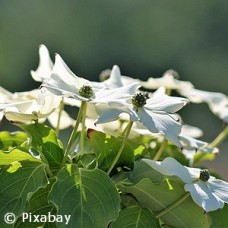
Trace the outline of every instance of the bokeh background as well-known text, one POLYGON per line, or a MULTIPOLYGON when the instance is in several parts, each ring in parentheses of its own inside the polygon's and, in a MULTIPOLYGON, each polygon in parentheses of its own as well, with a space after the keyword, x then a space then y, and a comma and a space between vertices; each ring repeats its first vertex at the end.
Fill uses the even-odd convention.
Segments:
MULTIPOLYGON (((220 92, 228 94, 228 1, 224 0, 199 0, 195 1, 179 0, 143 0, 139 1, 133 0, 91 0, 41 0, 37 1, 25 0, 16 1, 0 1, 0 86, 13 92, 33 89, 38 87, 39 83, 33 81, 30 75, 30 70, 36 70, 38 63, 38 49, 40 44, 45 44, 48 48, 54 61, 54 53, 59 53, 74 73, 79 76, 93 80, 98 80, 98 76, 101 71, 116 64, 120 67, 122 74, 145 80, 149 77, 161 77, 164 72, 169 69, 174 69, 180 74, 180 79, 192 82, 197 89, 220 92)), ((187 124, 200 127, 204 132, 204 136, 200 139, 211 142, 224 127, 222 122, 210 112, 206 104, 190 104, 180 112, 187 124)), ((220 147, 220 152, 215 161, 206 163, 209 167, 221 174, 224 179, 228 180, 228 139, 220 147)), ((4 126, 0 125, 1 131, 4 126)))

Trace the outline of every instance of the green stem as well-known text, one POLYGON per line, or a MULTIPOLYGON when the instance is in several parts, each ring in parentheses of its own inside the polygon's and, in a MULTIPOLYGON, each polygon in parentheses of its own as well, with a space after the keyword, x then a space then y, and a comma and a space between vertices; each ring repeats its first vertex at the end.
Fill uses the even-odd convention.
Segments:
POLYGON ((107 173, 109 175, 117 162, 127 142, 130 131, 134 122, 132 121, 130 121, 127 126, 126 130, 126 134, 125 135, 121 146, 116 156, 108 170, 107 173))
POLYGON ((169 212, 178 206, 190 196, 190 194, 191 193, 187 192, 183 195, 177 200, 172 204, 166 208, 157 213, 156 214, 156 218, 159 218, 165 214, 169 212))
POLYGON ((86 101, 82 101, 81 104, 81 106, 78 113, 77 119, 75 125, 68 142, 67 147, 65 151, 63 161, 62 159, 61 169, 64 166, 68 156, 71 148, 74 142, 75 142, 77 130, 78 130, 78 127, 81 121, 83 113, 84 113, 84 110, 86 106, 86 101))
POLYGON ((209 147, 215 147, 222 143, 224 140, 228 135, 228 126, 226 126, 220 134, 214 139, 212 143, 209 144, 209 147))
POLYGON ((57 122, 56 131, 57 138, 58 137, 60 129, 59 130, 61 115, 64 108, 64 97, 62 97, 59 108, 58 118, 57 122))
POLYGON ((153 159, 153 160, 157 161, 161 156, 165 149, 167 145, 167 142, 169 142, 165 139, 164 139, 159 149, 155 155, 153 159))
POLYGON ((46 171, 50 178, 52 178, 54 176, 49 166, 49 164, 46 158, 43 154, 44 153, 40 153, 41 160, 45 163, 46 163, 47 166, 45 167, 46 171))
POLYGON ((80 140, 80 147, 81 155, 85 153, 85 145, 84 147, 85 143, 85 125, 86 113, 87 103, 84 104, 84 109, 82 115, 82 121, 81 119, 82 126, 80 140))

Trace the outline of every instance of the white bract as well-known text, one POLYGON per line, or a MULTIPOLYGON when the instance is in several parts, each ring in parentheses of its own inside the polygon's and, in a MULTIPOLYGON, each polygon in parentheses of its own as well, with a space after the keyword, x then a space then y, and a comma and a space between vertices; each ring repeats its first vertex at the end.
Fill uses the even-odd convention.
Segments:
POLYGON ((167 70, 161 78, 154 78, 150 77, 146 82, 142 82, 142 86, 148 89, 156 89, 162 87, 164 87, 168 89, 177 89, 175 90, 190 88, 194 86, 189 82, 187 81, 181 81, 175 78, 177 76, 178 76, 177 72, 173 70, 167 70))
POLYGON ((209 175, 208 171, 202 170, 198 168, 190 168, 182 165, 173 158, 168 157, 162 161, 155 161, 147 159, 141 159, 146 163, 154 169, 164 175, 169 176, 177 176, 185 183, 184 187, 185 191, 190 192, 191 196, 195 203, 201 207, 207 212, 216 210, 223 207, 224 203, 228 203, 228 183, 224 181, 209 175))
POLYGON ((6 103, 0 104, 0 110, 4 110, 4 114, 7 119, 14 122, 26 122, 28 123, 32 121, 36 121, 40 120, 43 121, 50 116, 53 111, 58 107, 60 102, 60 98, 55 96, 47 91, 45 93, 39 90, 31 90, 31 96, 29 92, 21 93, 21 97, 19 92, 15 94, 10 98, 8 98, 12 100, 11 101, 10 103, 6 103))
POLYGON ((45 79, 42 85, 42 87, 44 87, 50 91, 52 93, 56 95, 65 97, 69 97, 82 101, 88 101, 94 98, 94 94, 100 89, 103 87, 99 84, 96 83, 93 87, 93 84, 89 81, 83 78, 76 76, 69 68, 63 60, 60 55, 56 54, 55 59, 55 63, 52 71, 50 77, 45 79), (91 88, 93 93, 89 98, 81 95, 80 90, 84 87, 91 88))
POLYGON ((50 57, 49 52, 46 46, 42 44, 39 48, 39 64, 36 70, 35 71, 31 71, 32 78, 36 81, 42 82, 43 81, 50 76, 51 72, 53 68, 53 63, 50 57))
POLYGON ((140 84, 141 82, 140 80, 131 78, 131 77, 121 75, 121 73, 120 68, 116 65, 114 65, 110 73, 110 77, 106 80, 102 82, 107 88, 112 89, 128 85, 136 82, 140 84))
POLYGON ((194 88, 190 88, 188 89, 184 89, 179 91, 181 95, 182 95, 188 98, 191 102, 196 103, 203 103, 203 102, 207 103, 211 111, 222 120, 226 123, 228 123, 228 98, 225 94, 216 92, 211 92, 200 90, 194 88))
MULTIPOLYGON (((125 98, 123 97, 117 102, 113 102, 112 105, 108 105, 109 95, 105 96, 103 102, 101 99, 99 104, 97 103, 95 107, 99 115, 100 115, 95 124, 110 122, 118 119, 121 113, 128 113, 131 121, 138 121, 144 125, 147 129, 153 133, 160 133, 164 135, 168 139, 178 146, 181 147, 178 136, 181 131, 181 125, 178 121, 172 114, 179 110, 188 103, 187 99, 179 97, 172 97, 165 94, 165 89, 163 88, 158 89, 152 96, 151 99, 142 93, 139 93, 133 96, 132 97, 132 92, 138 88, 136 83, 136 87, 131 90, 125 98), (137 108, 134 103, 133 105, 134 99, 138 100, 145 102, 137 108)), ((116 95, 120 97, 121 88, 123 90, 127 87, 121 87, 120 92, 116 91, 116 95)), ((115 95, 115 94, 111 94, 113 100, 115 95)))

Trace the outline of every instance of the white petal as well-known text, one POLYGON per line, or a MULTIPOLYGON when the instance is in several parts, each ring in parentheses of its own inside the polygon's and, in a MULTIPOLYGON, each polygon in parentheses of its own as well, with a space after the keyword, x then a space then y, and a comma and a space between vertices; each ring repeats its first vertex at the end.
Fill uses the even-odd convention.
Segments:
POLYGON ((135 94, 136 89, 140 86, 138 83, 133 83, 119 88, 111 89, 107 89, 101 90, 96 93, 95 98, 92 102, 97 103, 108 103, 111 101, 117 101, 121 99, 123 100, 124 99, 126 100, 131 98, 131 96, 135 94))
POLYGON ((69 68, 60 56, 60 55, 56 54, 56 58, 52 73, 51 74, 49 79, 45 80, 42 86, 46 88, 51 92, 57 95, 69 96, 74 98, 83 100, 81 96, 78 95, 79 90, 83 85, 87 85, 90 86, 91 84, 89 81, 83 78, 77 77, 69 68))
POLYGON ((164 175, 171 176, 176 176, 180 178, 184 183, 191 183, 192 181, 191 175, 189 173, 188 169, 182 165, 173 158, 169 157, 166 157, 162 162, 158 161, 151 160, 147 159, 142 159, 143 161, 159 172, 164 175))
POLYGON ((175 113, 188 103, 188 100, 184 98, 178 97, 172 97, 165 94, 163 88, 159 88, 153 95, 152 98, 148 99, 147 99, 146 103, 145 108, 155 111, 164 111, 168 113, 175 113))
POLYGON ((210 190, 222 200, 227 203, 228 203, 228 183, 222 180, 217 179, 213 178, 210 178, 208 181, 208 185, 210 190))
POLYGON ((149 78, 147 82, 143 83, 143 86, 146 88, 151 89, 155 89, 160 87, 164 87, 170 89, 184 89, 193 87, 193 85, 189 82, 185 81, 181 81, 174 78, 173 71, 174 70, 169 70, 164 73, 163 77, 159 78, 149 78))
POLYGON ((181 147, 181 144, 178 135, 180 134, 181 130, 181 124, 179 123, 172 117, 168 114, 164 113, 156 113, 146 109, 147 108, 139 108, 138 111, 139 121, 153 133, 160 133, 164 134, 167 139, 171 141, 176 145, 180 147, 181 147))
POLYGON ((121 73, 119 67, 116 65, 114 65, 111 72, 110 76, 111 77, 103 82, 106 86, 106 87, 114 89, 112 88, 115 88, 122 87, 123 85, 122 81, 121 80, 121 73))
POLYGON ((97 120, 96 119, 96 124, 105 123, 117 120, 118 118, 119 120, 120 115, 124 113, 128 114, 131 120, 133 121, 137 121, 138 119, 137 115, 134 111, 133 109, 129 109, 127 104, 125 102, 122 106, 118 103, 111 103, 111 105, 102 104, 96 105, 95 104, 95 109, 99 116, 97 120), (124 105, 125 104, 127 105, 124 105))
POLYGON ((186 124, 182 125, 181 134, 186 135, 190 137, 197 138, 202 136, 203 135, 203 131, 200 128, 188 125, 184 125, 186 124))
POLYGON ((53 63, 50 57, 49 52, 46 46, 42 44, 39 48, 39 64, 37 69, 35 70, 37 71, 31 71, 32 78, 36 81, 43 81, 44 79, 49 77, 51 73, 53 67, 53 63))
POLYGON ((203 147, 207 145, 207 143, 203 141, 195 139, 191 137, 190 137, 180 134, 179 137, 181 141, 184 148, 189 149, 193 149, 198 150, 198 149, 203 147))
POLYGON ((119 119, 120 114, 123 113, 123 110, 115 109, 109 109, 103 112, 101 112, 100 116, 98 118, 95 122, 95 124, 98 124, 111 122, 119 119))
POLYGON ((191 102, 196 103, 206 102, 208 103, 219 104, 226 103, 227 105, 228 100, 227 96, 224 94, 216 92, 211 92, 200 90, 193 88, 189 88, 191 89, 180 90, 179 93, 188 98, 191 102))
POLYGON ((213 103, 209 104, 209 106, 210 110, 222 120, 226 123, 228 123, 228 104, 222 104, 216 105, 218 104, 211 104, 213 103))
POLYGON ((185 186, 185 190, 189 192, 190 192, 191 196, 195 203, 201 207, 207 212, 211 211, 216 210, 223 207, 225 202, 218 197, 215 192, 211 191, 210 186, 208 182, 204 182, 200 180, 193 184, 186 184, 185 186))

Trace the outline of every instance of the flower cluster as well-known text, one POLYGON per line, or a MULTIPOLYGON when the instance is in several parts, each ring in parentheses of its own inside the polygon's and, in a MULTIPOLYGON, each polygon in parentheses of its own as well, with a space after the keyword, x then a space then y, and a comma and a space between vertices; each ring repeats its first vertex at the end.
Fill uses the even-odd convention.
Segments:
POLYGON ((0 120, 6 119, 14 123, 23 123, 27 124, 38 123, 43 123, 48 120, 57 133, 63 129, 73 127, 72 133, 67 144, 61 168, 74 158, 76 153, 82 155, 86 153, 85 131, 90 128, 119 139, 122 143, 112 162, 106 170, 107 174, 113 175, 113 171, 118 169, 117 164, 128 141, 132 140, 144 146, 148 153, 141 153, 135 160, 139 159, 161 174, 167 177, 176 176, 184 183, 184 191, 189 192, 194 202, 206 212, 213 211, 223 207, 224 203, 228 203, 228 183, 211 176, 207 169, 193 168, 199 160, 203 159, 205 154, 211 159, 219 152, 218 146, 225 139, 228 134, 227 126, 213 142, 209 143, 198 139, 204 133, 199 128, 187 125, 177 112, 190 103, 207 103, 210 110, 227 125, 228 121, 228 97, 224 94, 216 92, 209 92, 196 89, 192 83, 179 80, 179 74, 173 70, 169 70, 160 78, 149 78, 145 81, 121 75, 121 71, 116 64, 111 70, 103 71, 101 75, 102 81, 98 82, 88 80, 73 73, 59 54, 56 54, 54 64, 51 59, 47 48, 41 44, 39 51, 39 64, 37 69, 31 72, 32 79, 40 83, 39 88, 28 92, 11 93, 0 86, 0 120), (69 105, 78 109, 77 119, 72 118, 64 108, 69 105), (173 90, 181 96, 171 96, 173 90), (80 146, 74 146, 79 136, 80 146), (180 164, 182 160, 185 165, 180 164))

